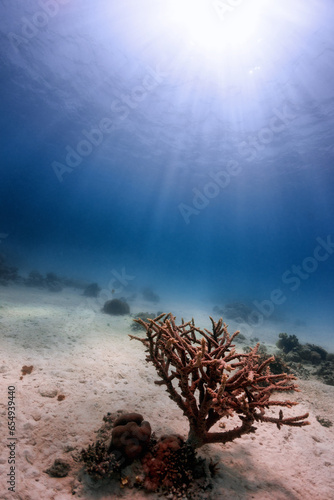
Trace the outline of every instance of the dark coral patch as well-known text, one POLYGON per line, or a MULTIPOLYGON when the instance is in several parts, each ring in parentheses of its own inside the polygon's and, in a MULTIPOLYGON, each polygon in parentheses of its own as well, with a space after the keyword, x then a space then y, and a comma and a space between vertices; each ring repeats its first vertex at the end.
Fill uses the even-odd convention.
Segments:
POLYGON ((118 299, 111 299, 113 300, 108 300, 104 305, 102 311, 105 313, 112 315, 123 315, 130 314, 130 309, 129 305, 125 301, 118 299))

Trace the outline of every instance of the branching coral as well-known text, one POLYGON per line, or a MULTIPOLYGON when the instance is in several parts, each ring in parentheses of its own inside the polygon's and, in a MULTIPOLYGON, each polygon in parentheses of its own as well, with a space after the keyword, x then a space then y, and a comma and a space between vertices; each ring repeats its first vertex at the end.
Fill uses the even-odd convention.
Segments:
POLYGON ((264 411, 273 406, 290 408, 297 403, 288 400, 284 401, 270 399, 274 392, 286 392, 299 390, 294 383, 295 377, 287 373, 271 374, 269 365, 274 359, 273 356, 261 362, 258 353, 258 345, 248 353, 240 354, 234 348, 233 341, 239 332, 229 335, 226 325, 221 318, 217 323, 211 318, 213 332, 196 328, 193 320, 176 326, 175 319, 170 312, 146 321, 139 319, 134 320, 146 329, 146 338, 130 335, 131 339, 137 339, 148 348, 147 360, 153 363, 161 380, 157 381, 157 385, 165 385, 170 398, 175 401, 189 421, 190 428, 187 443, 194 448, 210 443, 226 443, 256 430, 253 424, 257 422, 267 422, 276 424, 279 429, 284 425, 301 427, 307 425, 307 414, 285 419, 281 408, 278 417, 266 416, 264 411), (232 429, 221 432, 210 432, 211 428, 223 418, 232 416, 238 414, 241 424, 232 429))

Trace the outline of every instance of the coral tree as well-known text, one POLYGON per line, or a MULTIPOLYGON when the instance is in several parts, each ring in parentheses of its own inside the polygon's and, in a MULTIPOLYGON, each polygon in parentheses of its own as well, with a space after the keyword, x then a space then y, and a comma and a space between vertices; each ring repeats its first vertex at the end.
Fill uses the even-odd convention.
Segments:
POLYGON ((177 326, 174 317, 170 314, 161 314, 156 318, 145 321, 139 318, 134 320, 146 329, 146 339, 131 335, 131 339, 140 340, 148 349, 147 360, 153 363, 161 380, 154 382, 159 385, 165 385, 170 398, 175 401, 189 421, 190 428, 186 444, 196 448, 208 443, 226 443, 240 437, 244 434, 255 432, 254 422, 267 422, 276 424, 279 429, 283 425, 302 427, 309 424, 306 420, 308 414, 288 418, 284 418, 282 408, 277 417, 265 415, 266 410, 273 406, 290 408, 298 403, 288 401, 274 400, 270 399, 274 392, 283 392, 296 391, 297 387, 293 382, 294 376, 286 373, 272 374, 269 365, 275 360, 273 356, 261 362, 258 352, 258 345, 248 353, 237 353, 232 342, 239 333, 229 334, 226 325, 221 318, 217 323, 210 317, 212 324, 212 332, 196 328, 193 320, 177 326), (211 428, 224 417, 231 417, 237 414, 242 423, 232 429, 219 432, 210 432, 211 428))

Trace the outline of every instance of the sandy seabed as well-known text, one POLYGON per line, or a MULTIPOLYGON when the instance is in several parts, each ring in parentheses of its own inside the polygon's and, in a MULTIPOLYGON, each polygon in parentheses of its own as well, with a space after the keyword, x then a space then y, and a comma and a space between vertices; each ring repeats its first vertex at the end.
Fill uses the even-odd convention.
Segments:
MULTIPOLYGON (((116 481, 100 487, 78 472, 82 466, 73 460, 73 455, 96 440, 96 431, 101 427, 103 416, 120 409, 142 413, 157 435, 172 433, 187 434, 187 421, 174 402, 169 399, 163 388, 155 385, 156 376, 154 368, 145 362, 144 348, 139 342, 129 340, 131 317, 111 317, 100 312, 100 305, 96 299, 84 299, 79 292, 67 289, 60 293, 56 293, 16 286, 0 287, 1 390, 0 421, 1 448, 0 461, 0 499, 5 500, 66 500, 75 498, 103 500, 121 498, 138 500, 170 497, 127 488, 121 489, 116 481), (14 441, 8 430, 7 393, 9 386, 15 386, 16 429, 15 434, 15 492, 8 491, 8 483, 10 447, 6 446, 14 441), (72 467, 68 477, 54 478, 44 472, 58 457, 70 462, 72 467), (24 365, 33 367, 31 374, 22 375, 21 370, 24 365)), ((301 391, 293 396, 300 404, 296 407, 284 410, 285 417, 310 412, 310 426, 295 429, 284 426, 280 431, 272 424, 258 424, 258 431, 226 445, 211 445, 200 448, 199 455, 220 463, 218 474, 212 480, 213 488, 210 494, 211 499, 258 500, 329 500, 334 498, 334 427, 325 427, 318 422, 317 418, 330 420, 334 418, 334 388, 315 380, 298 381, 301 391)), ((131 304, 133 313, 153 309, 148 303, 131 304)))

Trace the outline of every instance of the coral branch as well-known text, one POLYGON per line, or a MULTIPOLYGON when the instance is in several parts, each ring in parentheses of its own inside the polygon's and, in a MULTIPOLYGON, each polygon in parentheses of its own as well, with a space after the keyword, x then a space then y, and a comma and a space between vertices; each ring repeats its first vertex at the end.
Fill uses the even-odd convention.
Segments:
POLYGON ((282 425, 300 427, 310 424, 305 420, 309 414, 284 419, 282 409, 277 417, 267 417, 264 411, 271 406, 291 407, 297 403, 289 401, 269 401, 273 392, 287 392, 299 390, 293 382, 295 376, 284 373, 273 375, 270 371, 270 364, 276 358, 272 357, 260 363, 258 353, 258 345, 247 354, 238 354, 232 342, 239 332, 230 335, 222 318, 217 323, 210 317, 213 332, 196 328, 193 321, 176 325, 174 316, 170 313, 146 321, 139 319, 134 320, 146 330, 146 338, 130 335, 130 338, 142 342, 148 351, 147 360, 153 363, 160 378, 156 383, 160 385, 165 385, 171 399, 175 401, 189 421, 190 427, 187 443, 196 448, 208 443, 225 443, 255 431, 254 422, 275 423, 279 429, 282 425), (222 432, 209 432, 212 426, 222 418, 227 418, 237 414, 241 421, 241 425, 222 432))

